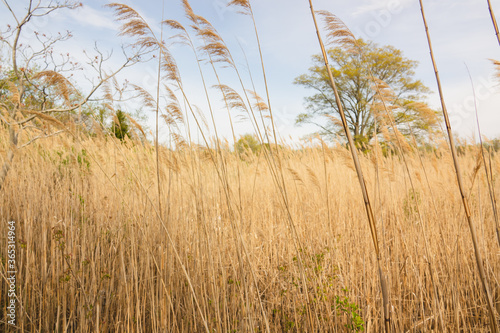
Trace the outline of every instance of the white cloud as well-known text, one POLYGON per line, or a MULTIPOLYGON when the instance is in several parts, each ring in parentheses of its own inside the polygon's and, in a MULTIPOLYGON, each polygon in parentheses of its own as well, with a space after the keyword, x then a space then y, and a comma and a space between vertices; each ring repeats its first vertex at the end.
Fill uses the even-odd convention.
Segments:
POLYGON ((90 26, 98 28, 103 28, 118 31, 119 26, 114 20, 114 18, 110 12, 106 12, 97 10, 87 5, 86 5, 75 10, 70 11, 70 18, 75 20, 81 24, 85 26, 90 26))
POLYGON ((369 3, 368 4, 362 5, 357 7, 352 14, 353 17, 358 17, 370 13, 376 12, 382 10, 396 11, 400 11, 406 7, 410 6, 413 0, 390 0, 390 1, 372 0, 364 1, 369 3))

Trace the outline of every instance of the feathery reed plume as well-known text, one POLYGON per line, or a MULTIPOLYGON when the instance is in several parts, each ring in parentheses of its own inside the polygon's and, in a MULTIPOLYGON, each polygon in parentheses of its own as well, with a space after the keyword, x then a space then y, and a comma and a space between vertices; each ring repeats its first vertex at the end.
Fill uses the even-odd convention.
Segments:
POLYGON ((194 23, 196 23, 198 19, 198 17, 194 12, 188 0, 182 0, 182 5, 187 18, 194 23))
POLYGON ((55 90, 54 92, 56 96, 60 96, 68 107, 71 103, 71 95, 75 93, 76 91, 68 79, 59 73, 51 70, 45 70, 47 71, 42 71, 37 74, 32 78, 41 80, 46 86, 55 90))
POLYGON ((247 92, 251 95, 254 100, 254 102, 253 107, 260 112, 267 112, 269 111, 269 107, 261 96, 256 92, 252 90, 247 89, 247 92))
POLYGON ((360 51, 359 46, 355 37, 353 34, 343 21, 335 15, 329 12, 324 10, 316 11, 316 13, 322 17, 325 24, 325 27, 327 39, 327 44, 339 46, 348 52, 357 53, 360 51))
POLYGON ((444 118, 448 135, 449 143, 459 189, 472 240, 474 248, 475 258, 487 303, 490 317, 490 327, 492 332, 498 333, 498 327, 492 298, 489 285, 485 271, 484 272, 483 260, 477 237, 474 223, 471 214, 463 183, 456 149, 453 135, 445 102, 440 79, 433 51, 429 30, 425 16, 423 2, 419 0, 421 12, 431 58, 433 65, 441 103, 444 118))
MULTIPOLYGON (((309 0, 310 8, 315 28, 325 64, 333 91, 334 91, 335 99, 345 133, 347 137, 348 143, 351 153, 360 185, 362 193, 371 234, 376 256, 379 274, 379 278, 383 301, 384 324, 386 332, 390 332, 390 317, 388 288, 385 276, 382 269, 381 260, 381 255, 375 220, 366 185, 354 142, 354 141, 350 132, 336 85, 329 63, 327 54, 322 39, 317 22, 312 0, 309 0)), ((333 28, 344 30, 345 25, 340 24, 338 25, 333 25, 333 28)), ((342 38, 347 37, 343 31, 340 37, 344 44, 346 43, 342 38)))
POLYGON ((220 85, 214 85, 213 87, 218 89, 222 92, 224 100, 228 102, 227 103, 231 110, 239 111, 243 112, 248 113, 248 111, 247 107, 242 98, 234 89, 228 86, 223 84, 218 84, 220 85))
POLYGON ((221 63, 225 66, 235 69, 236 68, 230 52, 222 38, 210 22, 203 17, 196 15, 192 18, 188 13, 187 16, 193 20, 192 28, 194 29, 197 36, 204 41, 204 45, 200 46, 199 50, 210 56, 209 62, 217 63, 221 63))
POLYGON ((114 10, 115 20, 118 21, 123 21, 119 35, 122 36, 132 37, 136 39, 136 42, 131 45, 143 48, 157 48, 159 45, 153 35, 152 30, 146 22, 134 9, 127 5, 116 3, 112 3, 104 5, 114 10))
POLYGON ((145 107, 150 109, 154 111, 157 107, 158 104, 157 101, 148 91, 141 87, 137 85, 133 84, 132 87, 137 93, 137 97, 141 98, 142 103, 145 107))
POLYGON ((25 110, 26 113, 30 114, 35 115, 40 119, 44 121, 55 125, 58 127, 62 128, 66 128, 66 127, 61 121, 56 118, 44 113, 38 111, 30 110, 25 110))
POLYGON ((126 118, 127 118, 134 127, 142 134, 144 140, 146 137, 146 135, 142 126, 132 117, 129 114, 125 113, 126 118))
POLYGON ((494 72, 494 77, 498 80, 500 80, 500 61, 494 59, 490 59, 490 60, 493 64, 495 69, 494 72))
POLYGON ((229 6, 239 7, 240 9, 239 13, 242 14, 247 15, 251 15, 251 10, 250 1, 248 0, 232 0, 226 5, 229 6))
MULTIPOLYGON (((398 104, 397 98, 394 91, 383 81, 372 76, 371 78, 372 82, 372 89, 376 92, 372 104, 371 111, 378 122, 379 127, 387 143, 396 142, 402 152, 407 151, 411 151, 411 148, 403 134, 399 130, 395 123, 394 110, 402 108, 398 104), (392 128, 392 133, 388 130, 392 128)), ((376 130, 374 135, 377 135, 376 130)))
MULTIPOLYGON (((13 83, 15 82, 7 81, 5 84, 7 85, 7 89, 9 92, 8 100, 13 104, 16 105, 20 105, 21 103, 21 94, 18 87, 13 83)), ((8 108, 7 107, 2 105, 2 106, 7 112, 8 108)))

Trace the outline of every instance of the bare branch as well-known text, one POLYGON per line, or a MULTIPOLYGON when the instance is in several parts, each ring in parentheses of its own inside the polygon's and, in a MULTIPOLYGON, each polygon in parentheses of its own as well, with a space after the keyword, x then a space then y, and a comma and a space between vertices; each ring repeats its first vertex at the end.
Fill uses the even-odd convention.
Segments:
POLYGON ((24 144, 18 147, 18 149, 21 149, 40 139, 43 139, 58 135, 59 134, 65 131, 66 130, 60 130, 53 133, 46 135, 37 136, 30 140, 24 144))

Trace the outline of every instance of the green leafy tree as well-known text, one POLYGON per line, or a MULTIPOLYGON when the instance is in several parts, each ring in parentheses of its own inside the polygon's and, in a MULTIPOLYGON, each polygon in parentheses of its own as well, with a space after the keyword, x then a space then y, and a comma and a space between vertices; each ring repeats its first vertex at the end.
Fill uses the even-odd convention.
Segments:
POLYGON ((9 144, 0 167, 0 191, 19 150, 38 140, 54 136, 69 129, 71 124, 81 125, 85 121, 82 117, 90 102, 96 98, 97 93, 108 81, 113 80, 118 73, 124 69, 145 60, 141 59, 149 53, 141 47, 125 50, 122 64, 106 74, 103 70, 110 58, 96 47, 95 56, 87 55, 87 60, 84 64, 73 60, 68 53, 59 57, 51 56, 56 45, 73 37, 70 32, 51 35, 34 29, 32 19, 43 17, 48 20, 57 11, 71 10, 83 6, 79 2, 71 0, 50 0, 28 1, 23 6, 19 5, 17 10, 12 7, 9 0, 3 0, 1 6, 6 13, 11 13, 10 17, 0 24, 0 123, 9 133, 9 144), (84 68, 89 73, 88 80, 93 83, 84 91, 79 91, 75 86, 76 80, 71 76, 84 68))
POLYGON ((497 152, 500 150, 500 139, 498 138, 492 140, 491 145, 492 146, 494 151, 497 152))
POLYGON ((126 138, 126 137, 130 138, 129 125, 127 117, 125 113, 121 110, 117 110, 115 114, 114 119, 111 130, 114 135, 119 139, 122 140, 126 138))
MULTIPOLYGON (((43 81, 35 77, 36 74, 40 72, 36 65, 34 68, 29 68, 24 70, 25 81, 23 87, 23 103, 25 107, 38 111, 59 106, 58 96, 54 93, 52 84, 43 81)), ((14 107, 15 102, 12 98, 13 93, 17 92, 12 88, 20 85, 20 78, 16 76, 15 72, 11 69, 9 70, 2 70, 0 73, 0 101, 10 108, 14 107)))
POLYGON ((244 134, 235 144, 235 151, 239 152, 240 154, 246 152, 244 151, 250 150, 254 153, 258 153, 261 149, 261 145, 255 136, 251 134, 244 134))
MULTIPOLYGON (((374 77, 379 83, 383 82, 384 90, 391 89, 391 95, 388 108, 395 123, 402 134, 409 134, 408 124, 417 136, 429 132, 436 124, 437 120, 434 112, 423 103, 425 96, 431 92, 421 81, 414 78, 417 62, 404 57, 401 51, 391 46, 380 47, 376 44, 358 39, 358 43, 360 52, 353 52, 342 47, 338 47, 328 50, 328 54, 350 130, 358 144, 367 143, 373 135, 381 131, 375 120, 382 114, 380 99, 374 86, 374 77)), ((329 83, 328 74, 321 55, 313 55, 313 64, 308 73, 300 76, 295 79, 294 83, 313 90, 315 94, 306 98, 306 104, 307 112, 299 115, 296 120, 296 124, 311 123, 316 125, 321 129, 320 134, 333 136, 344 135, 340 123, 334 95, 329 83)))

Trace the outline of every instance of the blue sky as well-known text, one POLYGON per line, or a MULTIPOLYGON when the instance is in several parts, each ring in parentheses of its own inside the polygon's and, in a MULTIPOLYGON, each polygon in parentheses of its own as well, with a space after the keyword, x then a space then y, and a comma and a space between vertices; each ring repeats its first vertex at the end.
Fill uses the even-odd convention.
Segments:
MULTIPOLYGON (((435 54, 454 131, 465 137, 471 137, 475 131, 474 127, 475 119, 471 86, 465 64, 469 67, 475 85, 482 132, 489 137, 500 136, 500 113, 497 107, 500 103, 500 88, 493 77, 493 67, 488 58, 500 59, 500 47, 497 42, 489 15, 486 0, 429 0, 424 2, 435 54)), ((295 116, 304 111, 303 98, 309 94, 308 90, 292 84, 295 77, 306 72, 311 65, 310 56, 320 51, 313 27, 307 0, 253 0, 252 4, 260 35, 273 109, 280 134, 284 138, 291 138, 295 141, 316 129, 309 127, 298 127, 294 125, 295 116)), ((368 0, 349 1, 333 0, 315 0, 315 10, 328 10, 341 18, 357 36, 372 40, 382 45, 390 44, 402 50, 406 57, 420 62, 415 75, 435 92, 429 99, 429 103, 436 108, 440 105, 417 0, 390 0, 386 1, 368 0)), ((73 11, 62 11, 47 20, 35 20, 33 30, 54 32, 68 30, 73 32, 74 38, 59 45, 60 52, 70 52, 75 59, 83 60, 83 49, 91 52, 95 42, 103 50, 113 51, 113 56, 109 65, 110 70, 120 62, 120 45, 125 41, 116 35, 118 26, 113 20, 111 10, 102 7, 108 1, 91 0, 83 2, 83 7, 73 11)), ((257 47, 250 20, 225 6, 228 0, 192 0, 191 4, 195 12, 205 17, 216 27, 228 44, 240 69, 248 79, 245 62, 239 44, 244 48, 250 64, 250 69, 260 95, 265 95, 257 47)), ((163 9, 165 19, 175 19, 187 24, 179 0, 157 0, 147 1, 127 0, 123 2, 138 10, 158 32, 163 9)), ((173 46, 172 51, 178 62, 185 87, 193 103, 206 110, 206 103, 195 62, 190 51, 180 46, 173 46)), ((121 77, 148 88, 154 88, 155 66, 153 62, 125 71, 121 77)), ((229 138, 230 133, 226 110, 216 110, 216 121, 219 133, 229 138)), ((237 89, 236 79, 231 71, 221 70, 222 81, 237 89)), ((237 132, 241 134, 252 131, 247 123, 237 123, 237 132)), ((0 22, 12 22, 8 12, 3 7, 0 13, 0 22)), ((12 1, 12 5, 20 14, 27 1, 12 1)), ((218 109, 220 96, 214 89, 211 95, 218 109)), ((211 85, 215 84, 208 67, 206 72, 211 85)), ((500 1, 493 1, 495 8, 500 15, 500 1)))

